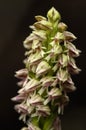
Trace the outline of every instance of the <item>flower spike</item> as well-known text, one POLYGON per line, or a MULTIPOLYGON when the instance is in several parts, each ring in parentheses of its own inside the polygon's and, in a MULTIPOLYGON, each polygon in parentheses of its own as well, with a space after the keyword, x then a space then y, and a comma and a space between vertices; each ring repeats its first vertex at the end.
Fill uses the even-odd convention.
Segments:
POLYGON ((63 113, 65 105, 67 105, 69 101, 68 93, 76 90, 76 88, 72 80, 71 75, 72 74, 76 74, 80 72, 80 70, 77 66, 74 58, 79 56, 79 55, 81 51, 77 49, 73 43, 73 41, 77 39, 76 38, 74 34, 66 30, 68 29, 67 25, 61 21, 61 16, 59 12, 53 7, 48 11, 47 16, 47 18, 43 16, 39 15, 35 16, 36 22, 31 26, 29 27, 32 29, 32 33, 27 37, 23 43, 24 47, 27 49, 25 53, 26 59, 24 60, 25 68, 20 70, 16 72, 15 77, 17 77, 20 81, 17 83, 20 88, 18 91, 18 95, 12 98, 12 101, 15 101, 19 103, 14 107, 15 109, 20 115, 19 119, 25 121, 23 122, 27 125, 20 130, 61 130, 61 126, 59 118, 59 115, 63 113))

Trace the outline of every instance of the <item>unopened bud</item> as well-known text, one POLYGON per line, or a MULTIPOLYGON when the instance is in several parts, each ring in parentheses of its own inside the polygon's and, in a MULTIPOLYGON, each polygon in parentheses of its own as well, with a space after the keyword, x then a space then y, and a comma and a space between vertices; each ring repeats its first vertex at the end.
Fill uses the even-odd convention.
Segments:
POLYGON ((62 18, 61 17, 58 11, 53 7, 48 11, 47 16, 49 21, 54 22, 58 21, 62 18))
POLYGON ((64 31, 67 29, 67 25, 65 23, 61 22, 58 24, 58 27, 59 31, 63 32, 64 31))

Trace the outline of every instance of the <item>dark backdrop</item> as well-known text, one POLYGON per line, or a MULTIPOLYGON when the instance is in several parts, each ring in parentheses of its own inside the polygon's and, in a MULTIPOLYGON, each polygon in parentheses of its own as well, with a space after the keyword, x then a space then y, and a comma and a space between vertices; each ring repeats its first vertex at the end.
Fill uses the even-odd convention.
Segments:
POLYGON ((18 87, 16 85, 17 79, 14 78, 14 72, 19 69, 24 67, 22 61, 24 58, 24 53, 25 51, 23 47, 22 42, 31 31, 28 27, 30 25, 34 23, 34 16, 38 14, 44 15, 45 16, 48 10, 53 6, 60 12, 62 17, 62 21, 66 23, 69 27, 69 30, 75 34, 78 38, 75 43, 78 48, 82 50, 81 56, 77 59, 77 64, 82 70, 82 72, 78 75, 73 77, 73 79, 77 88, 77 91, 71 94, 70 95, 70 99, 71 99, 69 104, 65 109, 64 115, 61 117, 62 121, 62 129, 65 130, 86 130, 86 82, 85 84, 86 78, 86 52, 86 22, 86 0, 0 0, 0 130, 19 130, 23 124, 21 123, 23 122, 18 121, 18 117, 19 115, 13 110, 14 103, 9 99, 17 94, 18 87))

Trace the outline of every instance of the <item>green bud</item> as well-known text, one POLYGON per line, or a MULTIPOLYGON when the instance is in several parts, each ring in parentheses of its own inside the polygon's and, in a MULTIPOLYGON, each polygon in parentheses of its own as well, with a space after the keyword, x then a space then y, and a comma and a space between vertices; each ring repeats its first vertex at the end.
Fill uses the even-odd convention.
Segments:
POLYGON ((61 18, 61 17, 58 11, 53 7, 48 11, 47 16, 49 21, 51 22, 55 22, 60 20, 61 18))

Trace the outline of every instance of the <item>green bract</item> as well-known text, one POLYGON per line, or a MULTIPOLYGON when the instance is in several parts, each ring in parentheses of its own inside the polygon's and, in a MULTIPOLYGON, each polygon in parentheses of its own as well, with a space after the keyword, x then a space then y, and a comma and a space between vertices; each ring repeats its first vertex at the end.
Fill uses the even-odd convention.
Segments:
POLYGON ((44 17, 39 15, 35 17, 37 21, 31 26, 29 27, 32 29, 32 33, 26 38, 24 42, 24 47, 28 50, 25 52, 26 58, 24 61, 25 65, 25 68, 20 70, 16 72, 15 76, 20 79, 22 80, 17 83, 21 87, 16 97, 12 98, 13 101, 17 101, 20 103, 15 106, 15 109, 20 113, 20 117, 19 119, 23 120, 26 124, 27 126, 21 129, 24 130, 57 130, 55 123, 57 122, 57 117, 61 114, 63 113, 64 107, 68 102, 69 101, 69 97, 67 95, 68 92, 72 92, 76 89, 73 82, 71 78, 71 74, 74 74, 79 73, 80 70, 76 65, 74 57, 78 57, 80 52, 80 50, 76 49, 75 45, 71 42, 77 38, 71 32, 67 31, 67 26, 65 23, 61 22, 60 23, 61 17, 58 11, 57 11, 54 7, 49 10, 47 14, 47 18, 44 17))

